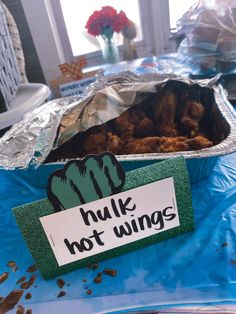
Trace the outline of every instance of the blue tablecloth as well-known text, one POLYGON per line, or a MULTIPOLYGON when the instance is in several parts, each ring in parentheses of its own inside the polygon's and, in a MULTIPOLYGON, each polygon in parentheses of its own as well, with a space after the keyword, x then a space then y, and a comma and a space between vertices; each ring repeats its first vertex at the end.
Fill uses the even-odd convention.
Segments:
MULTIPOLYGON (((29 292, 33 295, 29 301, 23 296, 20 302, 25 308, 32 308, 34 313, 92 313, 117 310, 123 308, 142 307, 156 309, 166 305, 195 304, 222 304, 227 301, 236 304, 236 183, 236 153, 219 158, 211 176, 205 180, 192 185, 192 193, 196 230, 192 232, 100 263, 98 269, 81 269, 65 275, 61 276, 66 284, 62 290, 66 292, 65 296, 58 298, 60 290, 56 283, 56 278, 49 281, 43 280, 37 271, 35 284, 23 294, 29 292), (96 274, 106 268, 117 269, 116 277, 103 276, 103 281, 99 285, 93 282, 96 274), (91 295, 85 294, 88 289, 93 290, 91 295)), ((9 271, 9 278, 0 285, 0 296, 6 296, 12 289, 19 289, 20 284, 16 284, 17 280, 23 276, 29 278, 30 274, 26 272, 27 268, 34 263, 15 222, 11 208, 23 204, 40 199, 46 196, 46 185, 48 174, 55 170, 55 166, 44 166, 37 169, 10 171, 0 170, 0 274, 9 271), (14 260, 20 268, 14 272, 7 266, 8 262, 14 260)))

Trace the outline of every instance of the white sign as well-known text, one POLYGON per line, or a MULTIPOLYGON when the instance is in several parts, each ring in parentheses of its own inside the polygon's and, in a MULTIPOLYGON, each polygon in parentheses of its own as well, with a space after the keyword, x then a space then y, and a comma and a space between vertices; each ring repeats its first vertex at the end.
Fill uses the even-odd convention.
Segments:
POLYGON ((83 79, 76 81, 71 82, 63 84, 62 84, 59 86, 61 95, 62 97, 78 95, 81 95, 84 91, 87 86, 92 83, 95 82, 96 78, 94 77, 90 77, 88 78, 83 79))
POLYGON ((180 226, 173 178, 172 177, 152 183, 86 204, 40 218, 41 222, 57 261, 60 266, 130 243, 179 226, 180 226))

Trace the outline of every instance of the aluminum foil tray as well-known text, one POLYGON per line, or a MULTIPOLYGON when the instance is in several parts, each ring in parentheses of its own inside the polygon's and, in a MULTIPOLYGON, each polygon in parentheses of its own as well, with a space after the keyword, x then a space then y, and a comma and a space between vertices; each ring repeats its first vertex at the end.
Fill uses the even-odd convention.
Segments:
POLYGON ((185 157, 190 174, 191 181, 198 181, 210 174, 217 160, 218 156, 230 154, 236 150, 236 116, 233 108, 227 99, 226 94, 222 86, 218 84, 219 76, 209 80, 204 80, 194 81, 179 77, 171 77, 155 75, 151 75, 137 76, 130 72, 123 72, 108 78, 101 78, 87 90, 86 95, 80 98, 65 98, 48 103, 26 115, 23 121, 13 126, 0 140, 0 167, 5 169, 26 168, 30 165, 38 167, 44 163, 50 151, 54 150, 76 134, 81 131, 85 131, 92 126, 102 124, 118 116, 133 105, 137 104, 143 101, 144 94, 151 93, 156 93, 162 86, 170 81, 181 82, 192 86, 197 84, 199 87, 207 89, 213 93, 215 101, 215 119, 213 128, 216 136, 222 137, 217 140, 217 144, 210 148, 194 151, 188 151, 172 153, 161 153, 120 155, 116 157, 121 161, 126 171, 155 162, 159 160, 181 156, 185 157), (106 99, 106 105, 101 100, 106 99))

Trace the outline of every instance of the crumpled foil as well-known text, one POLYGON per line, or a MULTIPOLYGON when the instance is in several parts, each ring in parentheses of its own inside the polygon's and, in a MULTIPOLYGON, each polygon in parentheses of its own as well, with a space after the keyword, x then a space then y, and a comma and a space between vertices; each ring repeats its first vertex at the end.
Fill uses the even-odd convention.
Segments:
MULTIPOLYGON (((107 77, 98 77, 97 81, 88 88, 85 95, 81 97, 70 97, 54 100, 45 104, 31 112, 25 115, 22 121, 14 125, 0 140, 0 167, 6 169, 25 168, 32 164, 37 167, 44 162, 50 151, 56 148, 69 139, 78 132, 86 130, 92 126, 102 124, 118 116, 130 107, 143 101, 148 92, 156 92, 156 88, 171 79, 173 79, 189 84, 198 84, 203 87, 213 88, 219 80, 219 75, 209 80, 194 81, 184 78, 165 75, 149 74, 138 76, 131 72, 123 72, 107 77)), ((222 103, 222 97, 218 95, 222 103)), ((227 101, 225 95, 224 101, 227 101)))
MULTIPOLYGON (((121 115, 125 111, 131 107, 142 102, 149 94, 147 93, 156 93, 158 85, 162 85, 171 78, 174 78, 189 84, 193 82, 181 77, 176 77, 168 75, 149 74, 140 76, 135 75, 131 72, 123 72, 104 79, 93 85, 90 88, 87 92, 90 96, 83 100, 80 105, 75 107, 62 118, 59 129, 59 133, 53 147, 55 149, 79 132, 84 131, 93 126, 102 124, 121 115)), ((201 87, 210 87, 217 83, 220 76, 217 76, 210 80, 202 80, 198 82, 201 87)))

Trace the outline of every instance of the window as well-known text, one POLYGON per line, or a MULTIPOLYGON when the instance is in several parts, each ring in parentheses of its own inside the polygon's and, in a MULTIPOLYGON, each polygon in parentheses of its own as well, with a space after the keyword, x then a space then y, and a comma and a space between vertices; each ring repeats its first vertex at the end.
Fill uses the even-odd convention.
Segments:
MULTIPOLYGON (((169 35, 169 15, 168 0, 95 0, 78 1, 74 0, 48 0, 52 5, 57 27, 62 31, 60 32, 61 42, 65 43, 63 46, 64 54, 69 61, 75 56, 85 54, 88 60, 89 66, 100 64, 102 60, 100 49, 96 38, 87 34, 85 26, 87 20, 94 10, 98 10, 105 5, 111 5, 119 11, 124 10, 129 19, 130 19, 136 23, 137 27, 136 47, 140 57, 147 55, 164 52, 165 53, 169 35), (154 31, 158 28, 158 32, 154 31)), ((120 51, 122 51, 122 37, 120 34, 120 51)))
POLYGON ((176 23, 183 15, 196 1, 197 0, 185 0, 183 1, 169 0, 170 21, 170 28, 173 30, 177 29, 176 28, 176 23))
POLYGON ((97 45, 91 43, 92 38, 87 40, 88 36, 84 27, 89 16, 96 9, 100 9, 104 4, 114 6, 118 10, 123 9, 129 18, 138 24, 137 51, 139 57, 147 56, 152 54, 155 55, 168 52, 170 47, 169 40, 170 31, 169 14, 169 0, 163 0, 88 0, 84 1, 80 0, 41 0, 35 1, 25 0, 21 0, 27 20, 34 42, 40 62, 45 78, 48 83, 60 75, 60 71, 58 65, 72 60, 74 56, 86 53, 89 66, 97 65, 102 63, 102 57, 97 45))
MULTIPOLYGON (((108 1, 106 0, 89 0, 83 1, 82 5, 80 1, 70 0, 60 0, 63 15, 70 43, 71 43, 72 52, 74 56, 85 54, 100 50, 100 48, 96 39, 96 38, 88 34, 85 28, 86 23, 89 17, 93 12, 93 11, 98 10, 103 6, 107 5, 108 1)), ((142 40, 142 32, 138 0, 112 0, 112 6, 118 11, 123 10, 126 14, 128 18, 136 23, 137 27, 137 34, 136 41, 142 40)), ((119 44, 122 45, 122 36, 119 36, 119 44)))

